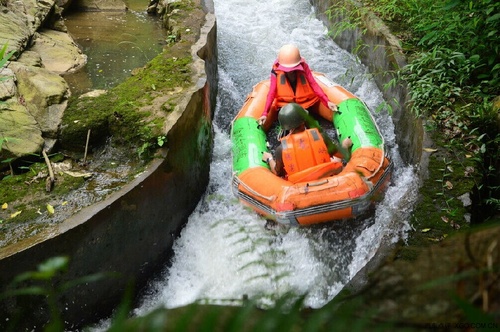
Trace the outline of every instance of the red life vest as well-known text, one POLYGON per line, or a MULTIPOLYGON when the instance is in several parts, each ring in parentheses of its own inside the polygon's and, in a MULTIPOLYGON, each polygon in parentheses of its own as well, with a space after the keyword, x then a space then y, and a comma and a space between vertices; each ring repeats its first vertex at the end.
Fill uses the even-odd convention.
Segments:
POLYGON ((294 92, 290 83, 286 77, 285 72, 278 70, 279 64, 275 64, 273 68, 277 76, 277 83, 276 106, 280 108, 291 102, 297 103, 306 109, 313 105, 320 100, 307 80, 304 71, 297 71, 297 79, 295 92, 294 92))
POLYGON ((285 137, 281 140, 282 150, 282 157, 285 170, 289 178, 293 174, 323 163, 330 162, 330 156, 326 145, 318 129, 312 128, 299 133, 292 134, 285 137))

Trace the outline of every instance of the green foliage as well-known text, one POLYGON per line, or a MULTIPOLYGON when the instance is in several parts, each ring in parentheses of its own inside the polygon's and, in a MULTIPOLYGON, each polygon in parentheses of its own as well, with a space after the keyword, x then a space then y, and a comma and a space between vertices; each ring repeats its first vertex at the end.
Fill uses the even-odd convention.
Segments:
POLYGON ((166 40, 167 44, 171 44, 175 43, 178 39, 178 36, 175 34, 169 34, 166 38, 166 40))
POLYGON ((426 8, 415 24, 415 30, 421 38, 418 44, 430 48, 439 47, 460 50, 464 53, 465 58, 474 58, 477 63, 476 70, 470 73, 472 80, 479 84, 483 81, 489 81, 487 88, 491 91, 497 89, 500 82, 500 66, 499 62, 500 44, 500 2, 493 0, 478 0, 472 1, 451 0, 441 3, 435 4, 432 9, 426 8))
POLYGON ((395 31, 396 35, 402 39, 409 56, 409 64, 395 74, 395 79, 389 84, 396 84, 401 80, 408 84, 411 109, 416 116, 423 116, 429 119, 435 124, 435 128, 451 143, 447 148, 468 152, 476 163, 476 168, 483 175, 482 183, 476 184, 479 206, 486 205, 493 215, 500 210, 499 197, 500 175, 499 166, 500 153, 498 147, 500 139, 496 117, 497 113, 493 108, 492 99, 500 93, 500 2, 492 0, 447 0, 443 1, 423 0, 363 0, 362 4, 374 12, 395 31))
POLYGON ((347 0, 340 0, 342 1, 337 1, 332 4, 331 7, 326 10, 325 13, 329 19, 337 21, 338 22, 334 23, 328 34, 335 38, 342 34, 344 31, 358 28, 362 28, 362 16, 368 12, 366 8, 362 7, 357 7, 353 5, 351 1, 347 0))
POLYGON ((167 136, 161 135, 157 137, 157 143, 159 147, 162 147, 166 142, 167 141, 166 137, 167 136))
POLYGON ((0 50, 0 68, 3 68, 15 52, 14 50, 6 54, 8 44, 4 44, 2 48, 0 50))
MULTIPOLYGON (((183 307, 169 310, 158 309, 145 316, 133 318, 119 324, 117 329, 114 324, 108 331, 194 331, 257 332, 291 331, 350 331, 354 332, 369 331, 387 331, 394 330, 395 326, 390 322, 375 321, 371 319, 371 311, 358 311, 363 303, 360 297, 347 303, 340 301, 333 301, 321 309, 315 310, 304 309, 302 299, 291 299, 285 295, 277 302, 275 306, 263 311, 255 302, 246 301, 240 306, 229 306, 193 304, 183 307)), ((413 329, 398 328, 397 331, 410 331, 413 329)))
POLYGON ((441 111, 445 107, 451 107, 457 100, 461 101, 469 96, 473 88, 470 83, 471 73, 478 67, 479 57, 467 58, 463 53, 449 49, 436 47, 429 52, 423 52, 399 73, 401 79, 408 83, 412 108, 416 115, 429 115, 429 112, 441 111))
POLYGON ((500 212, 500 135, 498 131, 498 110, 495 109, 492 104, 485 99, 483 102, 473 105, 474 110, 470 113, 474 115, 469 118, 471 122, 469 135, 470 141, 466 144, 476 152, 472 158, 475 162, 477 168, 482 176, 482 182, 475 187, 478 203, 478 209, 479 215, 485 218, 500 212))
MULTIPOLYGON (((485 94, 498 94, 500 82, 500 64, 499 60, 500 48, 500 2, 493 0, 477 0, 473 1, 455 0, 440 1, 426 0, 417 1, 409 0, 387 0, 373 1, 367 0, 362 2, 368 6, 386 22, 392 23, 391 28, 397 24, 398 29, 406 32, 400 35, 407 39, 407 44, 414 52, 418 52, 419 48, 424 50, 424 56, 429 56, 425 50, 451 50, 462 53, 460 62, 467 61, 474 64, 473 68, 467 68, 463 75, 468 75, 468 81, 475 86, 480 86, 485 94)), ((463 85, 463 80, 458 83, 463 85)))

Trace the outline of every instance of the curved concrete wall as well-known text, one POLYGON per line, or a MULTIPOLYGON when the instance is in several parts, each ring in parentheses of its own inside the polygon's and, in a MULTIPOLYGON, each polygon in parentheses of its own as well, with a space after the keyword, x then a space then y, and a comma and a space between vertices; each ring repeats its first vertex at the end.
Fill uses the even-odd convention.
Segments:
MULTIPOLYGON (((35 271, 39 263, 58 255, 70 256, 69 270, 58 280, 58 284, 96 273, 117 273, 116 277, 77 286, 64 293, 61 311, 68 326, 78 327, 108 316, 121 301, 128 283, 133 282, 136 292, 169 260, 174 239, 196 206, 207 186, 212 148, 212 119, 215 108, 218 81, 217 70, 216 25, 214 13, 208 13, 199 40, 192 48, 195 74, 198 79, 196 84, 179 104, 169 120, 167 131, 168 150, 163 151, 165 158, 154 161, 142 175, 104 201, 83 210, 47 233, 0 250, 0 295, 14 277, 26 271, 35 271)), ((0 310, 0 327, 12 321, 17 308, 22 308, 26 311, 20 318, 27 329, 32 329, 34 324, 39 324, 37 330, 47 321, 48 313, 44 308, 43 299, 38 302, 31 296, 13 298, 3 301, 0 310)))
MULTIPOLYGON (((397 140, 400 152, 404 161, 410 164, 417 164, 422 162, 422 147, 425 136, 421 120, 414 117, 406 106, 408 93, 405 86, 401 84, 387 88, 385 86, 393 77, 392 73, 406 64, 406 60, 398 41, 390 32, 386 26, 374 14, 368 14, 361 17, 367 31, 363 34, 361 29, 349 29, 341 32, 333 39, 339 46, 350 52, 355 50, 362 63, 368 67, 385 99, 393 108, 393 120, 396 126, 397 140)), ((330 30, 343 18, 339 17, 329 18, 325 13, 336 2, 332 0, 309 0, 316 10, 316 15, 330 30)), ((356 2, 352 0, 352 7, 356 8, 356 2)))

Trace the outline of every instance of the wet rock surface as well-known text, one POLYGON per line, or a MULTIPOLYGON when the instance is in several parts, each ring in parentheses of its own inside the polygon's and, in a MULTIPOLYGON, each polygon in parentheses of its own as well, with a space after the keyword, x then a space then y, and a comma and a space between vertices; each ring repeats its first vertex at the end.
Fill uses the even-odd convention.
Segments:
MULTIPOLYGON (((86 57, 65 31, 60 15, 60 11, 55 2, 51 1, 45 2, 27 0, 20 7, 17 2, 6 1, 0 16, 0 45, 7 46, 5 54, 13 53, 9 61, 0 71, 0 77, 3 81, 0 95, 3 102, 0 106, 0 118, 5 119, 0 126, 2 138, 1 155, 2 160, 8 159, 12 161, 39 152, 45 147, 49 149, 53 146, 49 141, 56 137, 70 93, 69 87, 60 75, 76 70, 86 64, 86 57)), ((5 162, 1 167, 6 167, 5 162)))

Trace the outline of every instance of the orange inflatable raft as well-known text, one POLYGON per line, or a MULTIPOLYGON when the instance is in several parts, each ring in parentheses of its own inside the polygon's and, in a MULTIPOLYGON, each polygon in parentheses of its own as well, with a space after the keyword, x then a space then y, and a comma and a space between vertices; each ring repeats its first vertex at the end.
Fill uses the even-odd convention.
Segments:
POLYGON ((234 193, 244 205, 249 206, 264 217, 286 225, 301 226, 357 217, 366 213, 383 192, 389 181, 392 165, 385 153, 383 138, 368 108, 361 100, 339 85, 332 82, 321 73, 314 73, 315 78, 330 100, 338 105, 338 112, 333 113, 321 104, 318 114, 327 120, 332 121, 340 142, 349 136, 353 142, 351 157, 345 166, 340 170, 337 163, 333 162, 319 165, 300 176, 284 179, 273 174, 266 163, 261 160, 263 152, 268 151, 266 134, 273 122, 277 120, 277 110, 271 110, 265 124, 260 126, 257 120, 262 114, 269 87, 269 80, 265 80, 255 85, 233 122, 231 131, 233 166, 232 188, 234 193))

